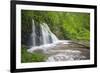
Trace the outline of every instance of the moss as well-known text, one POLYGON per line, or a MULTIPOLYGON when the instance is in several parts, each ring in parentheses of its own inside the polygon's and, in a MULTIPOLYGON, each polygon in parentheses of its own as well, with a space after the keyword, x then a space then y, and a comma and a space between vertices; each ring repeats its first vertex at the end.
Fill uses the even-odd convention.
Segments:
POLYGON ((41 53, 36 52, 38 53, 31 53, 27 52, 27 48, 23 47, 21 49, 21 61, 22 63, 33 62, 44 62, 46 59, 47 58, 45 54, 41 53))

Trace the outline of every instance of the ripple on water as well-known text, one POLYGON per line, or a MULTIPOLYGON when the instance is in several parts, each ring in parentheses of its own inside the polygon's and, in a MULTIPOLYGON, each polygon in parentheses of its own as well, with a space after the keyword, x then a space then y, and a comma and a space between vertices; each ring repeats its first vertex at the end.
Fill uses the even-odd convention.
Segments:
POLYGON ((75 51, 71 50, 66 51, 61 53, 58 53, 54 55, 49 56, 47 60, 45 61, 47 62, 60 61, 70 61, 77 60, 81 60, 87 58, 85 56, 81 55, 81 51, 75 50, 77 51, 73 50, 75 51))

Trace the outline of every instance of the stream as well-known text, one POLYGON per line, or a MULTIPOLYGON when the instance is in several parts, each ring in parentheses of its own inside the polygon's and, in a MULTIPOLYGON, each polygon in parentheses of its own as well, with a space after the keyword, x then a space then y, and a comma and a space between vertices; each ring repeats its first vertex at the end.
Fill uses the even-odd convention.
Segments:
POLYGON ((34 47, 32 47, 31 49, 27 49, 29 50, 27 51, 31 53, 38 52, 45 54, 48 58, 47 57, 46 62, 61 61, 66 61, 81 60, 85 60, 90 59, 90 50, 86 48, 82 45, 77 44, 72 42, 64 41, 66 40, 62 41, 61 39, 61 41, 54 43, 40 46, 34 47))

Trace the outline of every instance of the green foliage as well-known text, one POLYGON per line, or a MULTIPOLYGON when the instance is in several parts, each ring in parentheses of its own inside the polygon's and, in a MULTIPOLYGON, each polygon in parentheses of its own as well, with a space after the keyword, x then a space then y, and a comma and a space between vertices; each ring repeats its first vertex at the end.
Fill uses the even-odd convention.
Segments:
POLYGON ((29 53, 27 52, 27 48, 23 47, 22 46, 21 53, 21 61, 22 63, 33 62, 44 62, 46 58, 46 56, 44 54, 40 53, 29 53))
POLYGON ((90 18, 89 20, 89 14, 87 13, 67 13, 66 18, 68 20, 64 20, 63 23, 63 27, 66 32, 69 32, 67 34, 69 35, 67 35, 70 39, 75 40, 88 40, 89 42, 90 34, 90 20, 89 22, 90 18))
POLYGON ((47 23, 51 30, 59 39, 70 40, 76 40, 89 41, 90 39, 90 14, 88 13, 71 12, 64 12, 48 11, 43 11, 27 10, 22 10, 22 44, 24 44, 23 42, 27 41, 26 38, 27 40, 26 36, 27 38, 32 31, 32 19, 34 19, 36 25, 43 23, 47 23))

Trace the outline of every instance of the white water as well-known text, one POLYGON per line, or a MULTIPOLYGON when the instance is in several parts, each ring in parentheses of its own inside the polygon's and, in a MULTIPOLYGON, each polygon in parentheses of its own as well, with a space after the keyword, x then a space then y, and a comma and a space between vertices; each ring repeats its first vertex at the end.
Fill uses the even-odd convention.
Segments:
POLYGON ((55 34, 52 33, 50 29, 46 23, 44 23, 40 25, 41 27, 43 39, 43 44, 45 45, 46 44, 50 44, 49 42, 51 39, 52 42, 53 43, 57 41, 58 41, 58 39, 55 34), (50 36, 51 38, 50 40, 49 38, 50 36))
POLYGON ((86 57, 81 55, 81 52, 77 50, 66 50, 61 52, 60 50, 60 53, 53 55, 52 55, 49 57, 48 58, 46 61, 47 62, 60 61, 66 61, 71 60, 69 61, 78 60, 85 59, 86 57))
POLYGON ((36 44, 35 40, 36 42, 35 38, 36 36, 35 31, 35 27, 34 20, 32 20, 32 26, 33 24, 32 29, 32 35, 33 39, 32 37, 33 46, 37 45, 36 44))
POLYGON ((39 39, 42 40, 42 44, 39 46, 36 45, 36 39, 37 37, 35 29, 36 30, 37 29, 35 25, 34 20, 32 20, 32 26, 33 24, 32 29, 32 35, 31 33, 33 45, 32 46, 29 50, 28 48, 28 52, 33 52, 35 50, 40 49, 44 50, 50 47, 54 47, 58 41, 59 43, 60 41, 59 40, 54 33, 52 33, 48 25, 45 23, 40 24, 41 34, 42 34, 39 39), (51 41, 51 42, 50 43, 50 41, 51 41))

